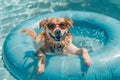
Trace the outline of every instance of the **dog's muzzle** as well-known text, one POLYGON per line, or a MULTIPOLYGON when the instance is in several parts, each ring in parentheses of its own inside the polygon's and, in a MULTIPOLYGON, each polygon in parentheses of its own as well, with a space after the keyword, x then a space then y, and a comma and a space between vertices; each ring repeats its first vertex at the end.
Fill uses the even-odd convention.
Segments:
POLYGON ((53 36, 50 32, 49 35, 56 41, 60 41, 66 36, 66 32, 65 31, 63 35, 57 35, 53 36))

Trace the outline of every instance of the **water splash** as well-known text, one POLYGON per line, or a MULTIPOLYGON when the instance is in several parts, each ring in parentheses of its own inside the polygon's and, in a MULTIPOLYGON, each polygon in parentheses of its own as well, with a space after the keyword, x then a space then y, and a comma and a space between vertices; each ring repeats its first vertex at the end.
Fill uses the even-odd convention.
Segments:
POLYGON ((85 48, 90 52, 96 51, 97 50, 103 47, 104 46, 104 42, 101 43, 99 39, 87 37, 78 36, 74 36, 73 41, 73 42, 77 47, 81 48, 85 48))

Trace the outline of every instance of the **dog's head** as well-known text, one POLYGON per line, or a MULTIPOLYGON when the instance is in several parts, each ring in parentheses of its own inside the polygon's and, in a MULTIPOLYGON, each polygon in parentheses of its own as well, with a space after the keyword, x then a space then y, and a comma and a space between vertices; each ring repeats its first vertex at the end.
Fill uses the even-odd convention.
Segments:
POLYGON ((55 42, 59 42, 64 39, 64 38, 68 32, 68 28, 72 27, 72 20, 71 20, 67 18, 62 17, 58 17, 56 18, 49 18, 45 19, 40 22, 40 27, 43 27, 46 32, 47 36, 48 36, 54 40, 55 42))

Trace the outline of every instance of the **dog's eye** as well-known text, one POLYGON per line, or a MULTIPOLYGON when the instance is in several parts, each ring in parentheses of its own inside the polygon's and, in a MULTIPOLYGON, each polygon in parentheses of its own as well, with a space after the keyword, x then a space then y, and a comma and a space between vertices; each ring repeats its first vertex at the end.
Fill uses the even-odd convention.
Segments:
POLYGON ((47 27, 50 29, 54 29, 55 28, 55 24, 47 24, 47 27))
POLYGON ((60 23, 59 26, 61 27, 63 27, 67 24, 63 23, 60 23))
POLYGON ((67 27, 66 23, 60 23, 59 26, 61 29, 66 29, 67 28, 66 25, 67 27))

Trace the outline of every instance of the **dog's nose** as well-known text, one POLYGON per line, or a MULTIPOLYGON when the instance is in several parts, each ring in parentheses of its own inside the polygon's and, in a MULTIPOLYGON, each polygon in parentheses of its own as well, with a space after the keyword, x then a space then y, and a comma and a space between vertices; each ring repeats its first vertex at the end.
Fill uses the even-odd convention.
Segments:
POLYGON ((55 36, 56 34, 57 36, 61 35, 61 31, 60 30, 56 30, 55 32, 55 36))

